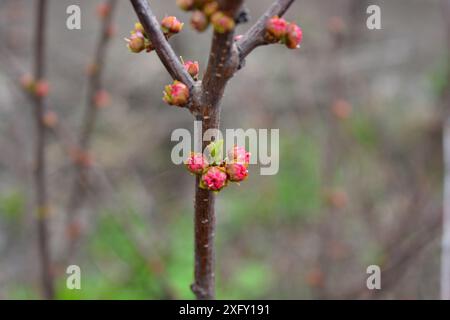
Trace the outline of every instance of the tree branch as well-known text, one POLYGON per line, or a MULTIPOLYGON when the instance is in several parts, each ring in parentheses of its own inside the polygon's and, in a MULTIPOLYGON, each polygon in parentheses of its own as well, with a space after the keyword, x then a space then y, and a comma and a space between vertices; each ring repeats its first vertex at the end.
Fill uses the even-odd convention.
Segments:
MULTIPOLYGON (((47 189, 47 182, 46 175, 47 171, 46 154, 46 128, 43 122, 43 117, 46 110, 46 102, 44 97, 40 95, 34 95, 34 101, 35 105, 34 114, 36 129, 35 159, 34 178, 36 197, 37 213, 38 243, 43 291, 44 297, 48 299, 54 299, 54 288, 53 277, 51 269, 51 263, 49 243, 48 222, 49 207, 47 189)), ((47 0, 39 0, 38 4, 35 40, 35 52, 34 79, 41 82, 45 77, 45 53, 46 39, 45 34, 46 24, 47 0)))
POLYGON ((147 1, 148 0, 130 0, 137 15, 155 49, 161 61, 173 79, 181 81, 191 89, 194 87, 194 81, 184 68, 179 58, 175 53, 163 34, 159 23, 153 13, 147 1))
MULTIPOLYGON (((87 154, 89 149, 98 113, 98 107, 96 104, 95 97, 102 88, 102 78, 107 50, 108 43, 111 37, 110 30, 112 24, 113 16, 117 4, 117 0, 108 0, 107 5, 109 8, 108 13, 103 19, 100 35, 93 63, 89 69, 89 80, 86 107, 82 124, 79 134, 78 141, 75 152, 82 152, 87 154)), ((67 220, 66 232, 76 227, 76 217, 78 209, 81 205, 85 197, 85 193, 88 182, 88 167, 76 161, 73 161, 74 167, 74 178, 72 190, 69 196, 69 201, 67 207, 67 220)), ((68 258, 70 258, 77 242, 78 235, 72 234, 69 238, 68 258)))
POLYGON ((241 62, 247 57, 249 53, 253 51, 256 47, 264 45, 271 44, 265 40, 265 32, 267 20, 274 16, 282 16, 288 10, 291 5, 295 0, 276 0, 271 6, 258 20, 243 36, 237 43, 237 47, 239 51, 239 54, 241 62))

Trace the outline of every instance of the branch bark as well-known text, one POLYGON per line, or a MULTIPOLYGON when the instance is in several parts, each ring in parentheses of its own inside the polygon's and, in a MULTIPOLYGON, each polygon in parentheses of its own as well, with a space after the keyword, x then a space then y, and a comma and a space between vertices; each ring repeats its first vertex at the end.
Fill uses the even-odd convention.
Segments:
MULTIPOLYGON (((87 154, 89 150, 98 113, 98 108, 95 102, 96 95, 102 88, 102 78, 109 41, 111 37, 110 32, 114 12, 117 5, 117 0, 108 0, 109 12, 103 19, 100 36, 96 50, 95 57, 89 71, 89 80, 86 107, 81 128, 79 134, 78 142, 76 148, 76 152, 82 152, 87 154)), ((74 161, 74 178, 72 190, 69 196, 69 201, 67 207, 67 221, 66 230, 68 231, 75 226, 78 210, 82 203, 85 197, 85 193, 87 189, 89 168, 81 163, 74 161)), ((69 238, 68 257, 70 258, 78 240, 78 235, 72 234, 69 238)))
MULTIPOLYGON (((38 244, 41 269, 41 278, 44 298, 49 299, 54 299, 54 288, 50 254, 48 224, 49 206, 47 190, 47 182, 46 175, 47 171, 46 154, 46 128, 43 122, 43 117, 46 110, 46 102, 44 97, 35 95, 34 100, 35 107, 34 114, 36 130, 35 153, 34 181, 36 194, 37 218, 38 244)), ((34 66, 34 78, 37 82, 45 79, 45 56, 46 38, 45 34, 46 24, 47 0, 39 0, 37 10, 37 15, 35 41, 34 53, 35 57, 34 66)))

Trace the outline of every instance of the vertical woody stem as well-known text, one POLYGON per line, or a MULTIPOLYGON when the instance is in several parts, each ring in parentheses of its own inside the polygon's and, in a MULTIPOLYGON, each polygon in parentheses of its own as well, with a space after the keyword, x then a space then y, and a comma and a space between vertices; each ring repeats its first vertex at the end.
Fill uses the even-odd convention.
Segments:
MULTIPOLYGON (((48 225, 49 204, 48 200, 46 174, 46 127, 42 121, 46 107, 44 97, 35 95, 34 100, 35 105, 34 112, 36 131, 34 179, 36 196, 37 216, 38 245, 41 270, 41 277, 43 290, 43 294, 46 299, 54 299, 54 289, 50 255, 48 225)), ((47 0, 39 0, 38 4, 35 43, 35 63, 34 78, 38 81, 44 80, 45 76, 45 36, 46 20, 47 0)))

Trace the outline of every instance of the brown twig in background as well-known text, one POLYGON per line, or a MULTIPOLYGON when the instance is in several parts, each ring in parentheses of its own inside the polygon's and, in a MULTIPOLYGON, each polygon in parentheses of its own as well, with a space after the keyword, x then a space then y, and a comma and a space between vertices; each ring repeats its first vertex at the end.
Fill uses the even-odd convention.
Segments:
MULTIPOLYGON (((234 38, 234 30, 223 33, 214 32, 208 64, 203 81, 194 82, 184 69, 177 56, 165 38, 147 0, 130 0, 138 17, 155 48, 158 55, 169 73, 174 79, 182 82, 190 88, 191 98, 188 108, 198 120, 202 121, 202 132, 200 137, 195 137, 196 140, 201 141, 204 133, 209 129, 219 129, 221 108, 220 103, 226 86, 229 80, 242 65, 245 58, 253 49, 261 45, 270 44, 265 38, 265 30, 267 19, 277 15, 281 16, 295 0, 277 0, 245 35, 240 40, 236 42, 234 38)), ((215 258, 214 242, 215 230, 214 193, 199 187, 199 177, 197 177, 195 188, 195 280, 191 287, 197 299, 215 299, 215 276, 214 272, 215 258)), ((237 19, 244 0, 230 0, 228 1, 219 1, 220 10, 237 19)), ((208 142, 203 142, 204 149, 208 142)))
MULTIPOLYGON (((51 267, 51 263, 48 226, 49 204, 48 200, 46 172, 47 172, 46 155, 46 127, 43 122, 43 117, 46 110, 45 97, 41 95, 35 95, 34 100, 35 105, 34 112, 36 130, 34 179, 35 184, 37 215, 38 239, 39 255, 40 257, 43 292, 45 299, 54 299, 54 287, 51 267)), ((35 45, 34 78, 38 81, 43 81, 45 78, 45 53, 46 39, 45 35, 46 23, 47 0, 39 0, 37 11, 37 18, 35 40, 35 45)))
MULTIPOLYGON (((76 214, 84 199, 88 183, 88 178, 89 164, 84 162, 88 161, 90 145, 98 113, 98 107, 96 103, 96 96, 102 88, 102 78, 107 50, 107 46, 111 37, 112 20, 112 16, 117 4, 117 0, 110 0, 106 1, 107 11, 103 19, 99 41, 96 50, 94 61, 89 67, 89 80, 86 107, 82 124, 79 134, 77 146, 73 156, 74 170, 74 176, 73 187, 69 197, 69 202, 67 208, 68 221, 67 222, 67 230, 75 229, 77 215, 76 214)), ((69 238, 68 258, 70 257, 76 245, 78 238, 77 234, 73 233, 69 238)))

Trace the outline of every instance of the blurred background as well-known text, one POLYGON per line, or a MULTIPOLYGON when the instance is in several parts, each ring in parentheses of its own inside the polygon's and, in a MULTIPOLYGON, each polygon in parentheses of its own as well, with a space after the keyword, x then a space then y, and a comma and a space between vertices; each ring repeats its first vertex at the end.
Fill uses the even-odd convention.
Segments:
MULTIPOLYGON (((222 128, 280 128, 280 170, 276 176, 260 176, 258 164, 250 167, 250 178, 240 186, 232 185, 217 196, 217 297, 223 299, 431 299, 439 297, 442 199, 442 123, 445 93, 448 88, 446 25, 440 0, 407 0, 385 1, 347 0, 297 0, 285 16, 303 27, 304 39, 301 49, 293 52, 278 44, 256 49, 247 59, 245 67, 229 82, 223 102, 222 128), (381 266, 382 291, 366 289, 366 268, 373 264, 381 266), (381 8, 382 30, 367 30, 367 5, 378 4, 381 8)), ((51 207, 50 240, 57 299, 193 299, 189 286, 193 280, 193 208, 194 180, 183 167, 172 164, 170 156, 174 144, 169 138, 175 128, 193 129, 193 119, 189 112, 168 106, 161 100, 163 87, 172 81, 155 54, 130 54, 124 41, 137 19, 128 0, 119 0, 113 16, 114 32, 106 51, 102 86, 109 93, 108 106, 99 109, 91 146, 92 163, 85 201, 77 209, 80 222, 67 230, 65 224, 73 183, 73 164, 67 144, 76 137, 82 124, 88 91, 87 68, 92 63, 101 31, 102 20, 97 13, 100 1, 74 0, 49 0, 47 66, 50 91, 47 102, 64 126, 63 134, 48 134, 48 182, 51 207), (76 264, 82 269, 82 290, 66 289, 66 264, 76 264), (81 6, 81 30, 66 29, 66 7, 73 4, 81 6), (70 260, 65 262, 66 243, 72 237, 80 238, 70 260)), ((33 71, 33 40, 36 16, 36 0, 0 0, 0 298, 40 299, 40 271, 35 227, 33 177, 34 105, 20 87, 20 76, 33 71)), ((169 13, 187 24, 181 34, 169 39, 176 52, 186 60, 198 60, 202 73, 206 67, 212 30, 198 34, 189 25, 190 14, 180 11, 174 1, 152 1, 152 7, 159 20, 169 13)), ((244 32, 269 6, 272 0, 247 0, 251 21, 238 27, 238 33, 244 32)))

